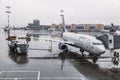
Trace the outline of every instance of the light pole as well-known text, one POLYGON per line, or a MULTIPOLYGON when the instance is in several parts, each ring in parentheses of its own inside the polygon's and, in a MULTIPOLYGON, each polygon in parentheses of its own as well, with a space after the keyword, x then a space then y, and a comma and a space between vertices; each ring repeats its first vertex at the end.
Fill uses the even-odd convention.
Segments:
POLYGON ((8 36, 9 38, 10 28, 9 22, 10 23, 9 17, 10 19, 9 14, 12 12, 8 10, 12 7, 8 6, 6 6, 7 10, 6 12, 8 17, 8 27, 7 25, 8 31, 7 29, 8 33, 8 36))
POLYGON ((64 10, 59 11, 63 14, 64 10))
POLYGON ((63 14, 64 10, 61 10, 61 14, 63 26, 65 26, 64 15, 63 14))

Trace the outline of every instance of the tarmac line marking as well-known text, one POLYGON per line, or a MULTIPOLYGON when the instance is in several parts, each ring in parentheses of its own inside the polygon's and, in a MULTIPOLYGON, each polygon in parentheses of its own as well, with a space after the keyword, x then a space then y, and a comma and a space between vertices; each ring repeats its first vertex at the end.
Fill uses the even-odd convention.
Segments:
POLYGON ((5 80, 3 79, 7 80, 5 79, 10 80, 12 79, 13 80, 20 80, 18 79, 23 80, 23 79, 28 80, 34 80, 32 79, 38 80, 35 78, 0 78, 0 80, 5 80))
POLYGON ((37 80, 40 80, 40 71, 38 71, 38 76, 37 80))
POLYGON ((0 76, 3 72, 2 70, 0 73, 0 76))
POLYGON ((17 80, 17 78, 14 79, 17 80))
POLYGON ((52 79, 64 80, 68 80, 72 79, 75 80, 73 79, 82 80, 86 80, 82 77, 41 77, 41 79, 49 79, 47 80, 52 79))
POLYGON ((3 79, 12 80, 10 79, 15 80, 15 78, 14 78, 0 78, 0 80, 5 80, 3 79))
MULTIPOLYGON (((75 80, 86 80, 82 77, 39 77, 42 79, 49 80, 53 79, 62 80, 72 80, 70 79, 75 80)), ((4 79, 11 80, 11 79, 16 80, 21 79, 21 80, 25 79, 26 80, 32 80, 37 78, 1 78, 0 79, 1 80, 6 80, 4 79)), ((37 80, 38 80, 39 79, 37 79, 37 80)))
POLYGON ((0 71, 3 72, 39 72, 37 71, 0 71))

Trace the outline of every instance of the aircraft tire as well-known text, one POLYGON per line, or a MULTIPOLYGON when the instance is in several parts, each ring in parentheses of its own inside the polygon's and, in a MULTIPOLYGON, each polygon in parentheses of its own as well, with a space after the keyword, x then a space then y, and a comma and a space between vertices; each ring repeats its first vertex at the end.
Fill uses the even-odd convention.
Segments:
POLYGON ((98 59, 98 57, 96 55, 93 59, 93 63, 95 64, 98 59))

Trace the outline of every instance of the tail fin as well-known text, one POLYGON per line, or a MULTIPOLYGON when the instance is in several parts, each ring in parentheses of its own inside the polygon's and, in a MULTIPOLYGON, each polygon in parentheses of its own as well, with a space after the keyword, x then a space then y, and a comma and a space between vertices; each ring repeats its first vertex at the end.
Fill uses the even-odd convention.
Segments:
POLYGON ((63 32, 67 32, 67 30, 65 26, 64 15, 61 15, 62 19, 63 28, 63 32))
POLYGON ((116 31, 115 27, 113 23, 111 23, 111 27, 112 26, 110 30, 110 32, 116 32, 116 31))

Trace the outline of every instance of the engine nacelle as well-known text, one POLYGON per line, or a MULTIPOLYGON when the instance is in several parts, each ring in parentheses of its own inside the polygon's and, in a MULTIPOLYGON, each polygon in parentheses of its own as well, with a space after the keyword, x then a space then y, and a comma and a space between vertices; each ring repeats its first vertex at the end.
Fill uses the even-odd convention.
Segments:
POLYGON ((58 47, 59 47, 60 50, 67 50, 68 48, 68 46, 67 45, 63 43, 59 43, 58 47))

